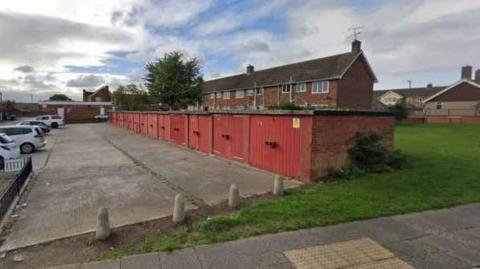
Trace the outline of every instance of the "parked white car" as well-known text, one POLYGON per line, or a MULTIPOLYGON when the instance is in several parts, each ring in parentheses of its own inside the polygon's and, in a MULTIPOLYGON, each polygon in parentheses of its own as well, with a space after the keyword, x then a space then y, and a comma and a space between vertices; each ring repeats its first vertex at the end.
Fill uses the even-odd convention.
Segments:
POLYGON ((36 121, 39 121, 44 123, 48 126, 52 127, 53 128, 57 128, 61 126, 65 125, 63 117, 56 115, 43 115, 35 118, 36 121))
POLYGON ((19 126, 13 125, 15 126, 0 126, 0 133, 3 133, 7 135, 15 141, 19 147, 21 152, 25 154, 29 154, 40 148, 45 147, 47 142, 45 138, 42 130, 37 126, 19 126))
POLYGON ((20 150, 16 142, 11 138, 5 134, 4 133, 0 133, 0 169, 4 169, 5 165, 5 161, 20 158, 20 150))

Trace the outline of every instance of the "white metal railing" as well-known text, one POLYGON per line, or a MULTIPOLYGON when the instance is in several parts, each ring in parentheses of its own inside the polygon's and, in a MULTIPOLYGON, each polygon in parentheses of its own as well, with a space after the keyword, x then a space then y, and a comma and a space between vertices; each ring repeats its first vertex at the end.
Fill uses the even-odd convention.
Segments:
POLYGON ((25 158, 20 158, 16 159, 4 160, 4 172, 14 172, 22 170, 25 164, 27 159, 25 158))

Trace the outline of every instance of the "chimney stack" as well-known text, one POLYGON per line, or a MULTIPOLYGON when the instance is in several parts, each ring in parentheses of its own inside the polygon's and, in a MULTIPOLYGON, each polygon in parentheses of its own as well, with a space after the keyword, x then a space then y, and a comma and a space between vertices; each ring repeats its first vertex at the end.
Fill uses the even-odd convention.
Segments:
POLYGON ((248 75, 253 73, 254 71, 254 66, 252 65, 248 65, 246 69, 246 72, 248 75))
POLYGON ((475 73, 475 82, 480 84, 480 69, 477 69, 475 73))
POLYGON ((356 39, 352 42, 352 52, 353 54, 357 54, 361 52, 361 41, 360 41, 356 39))
POLYGON ((466 65, 462 67, 461 75, 461 79, 473 80, 472 79, 472 66, 466 65))

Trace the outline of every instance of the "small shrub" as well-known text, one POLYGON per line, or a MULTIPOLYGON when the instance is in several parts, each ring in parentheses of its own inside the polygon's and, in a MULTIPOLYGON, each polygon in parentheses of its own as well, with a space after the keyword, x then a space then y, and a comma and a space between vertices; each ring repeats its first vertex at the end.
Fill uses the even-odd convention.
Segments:
POLYGON ((382 138, 379 134, 371 133, 361 134, 363 133, 357 133, 353 138, 355 142, 355 146, 349 150, 349 155, 352 161, 352 166, 349 168, 336 169, 331 175, 335 178, 349 179, 367 173, 382 173, 389 172, 395 169, 400 169, 404 168, 408 165, 406 157, 398 151, 390 152, 380 143, 382 138))
POLYGON ((409 114, 408 108, 406 104, 404 102, 400 102, 389 108, 390 112, 392 112, 393 113, 395 118, 397 121, 401 121, 407 119, 409 114))

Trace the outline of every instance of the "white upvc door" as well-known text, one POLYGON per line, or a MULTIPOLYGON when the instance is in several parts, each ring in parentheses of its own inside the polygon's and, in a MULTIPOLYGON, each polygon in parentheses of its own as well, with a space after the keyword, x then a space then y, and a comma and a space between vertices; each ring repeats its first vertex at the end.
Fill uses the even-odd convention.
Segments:
POLYGON ((57 110, 57 115, 62 116, 60 117, 65 118, 64 115, 64 107, 58 107, 57 110))

